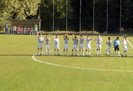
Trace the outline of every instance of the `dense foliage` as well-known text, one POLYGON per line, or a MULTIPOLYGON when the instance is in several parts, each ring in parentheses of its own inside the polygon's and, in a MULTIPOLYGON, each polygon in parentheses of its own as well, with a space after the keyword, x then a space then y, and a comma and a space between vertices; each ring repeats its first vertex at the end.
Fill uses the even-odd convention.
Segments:
MULTIPOLYGON (((39 12, 39 3, 41 2, 40 8, 41 12, 42 28, 42 30, 48 31, 52 31, 53 11, 53 0, 1 0, 0 5, 1 3, 0 10, 0 26, 5 25, 5 23, 9 21, 11 18, 16 19, 29 19, 38 18, 39 12)), ((109 0, 109 28, 108 32, 113 32, 111 33, 118 32, 119 32, 120 24, 120 0, 109 0)), ((101 32, 105 32, 106 30, 106 5, 107 0, 95 0, 95 31, 101 32)), ((68 30, 73 31, 79 31, 79 20, 80 0, 68 0, 68 30)), ((82 0, 82 32, 83 30, 88 31, 92 31, 93 27, 93 0, 82 0)), ((65 30, 66 22, 66 0, 54 0, 55 8, 55 30, 65 30)), ((122 0, 122 27, 127 31, 132 31, 133 27, 132 25, 133 23, 132 18, 133 20, 133 7, 132 0, 122 0)))

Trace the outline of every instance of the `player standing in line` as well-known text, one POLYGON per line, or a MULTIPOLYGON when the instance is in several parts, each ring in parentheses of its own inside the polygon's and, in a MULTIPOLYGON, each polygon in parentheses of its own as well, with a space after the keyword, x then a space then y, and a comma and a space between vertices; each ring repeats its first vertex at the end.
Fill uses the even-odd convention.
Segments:
POLYGON ((128 49, 127 45, 128 41, 127 36, 125 34, 123 41, 123 45, 124 51, 122 55, 122 57, 124 57, 124 53, 125 53, 125 57, 127 57, 127 53, 128 49))
POLYGON ((42 33, 41 35, 38 31, 37 33, 38 42, 38 46, 37 55, 39 55, 39 48, 40 50, 40 55, 42 55, 42 48, 43 44, 42 44, 44 40, 43 36, 42 38, 42 33), (39 33, 39 37, 38 34, 38 32, 39 33))
POLYGON ((84 57, 84 35, 81 35, 81 38, 79 39, 80 43, 79 48, 79 55, 77 56, 80 56, 81 49, 84 57))
POLYGON ((120 57, 119 47, 120 45, 119 37, 117 37, 114 41, 113 43, 114 47, 114 57, 116 54, 116 49, 118 52, 118 57, 120 57))
POLYGON ((98 39, 97 37, 94 41, 97 41, 97 57, 99 53, 100 56, 101 54, 101 46, 103 42, 103 39, 99 36, 101 35, 98 35, 98 39))
POLYGON ((75 38, 73 33, 72 35, 72 39, 74 43, 73 45, 72 52, 72 56, 73 54, 74 49, 75 51, 75 57, 77 55, 77 51, 78 39, 75 35, 75 38))
POLYGON ((65 54, 65 49, 66 51, 66 56, 68 56, 68 47, 69 49, 68 42, 69 38, 68 34, 65 34, 64 38, 65 42, 64 48, 63 51, 63 57, 65 54))
MULTIPOLYGON (((91 47, 90 43, 91 45, 91 40, 93 40, 93 38, 89 38, 89 34, 87 37, 87 39, 85 39, 86 43, 86 56, 88 56, 88 49, 89 51, 89 57, 91 54, 91 47)), ((92 37, 93 37, 93 36, 92 35, 92 37)))
POLYGON ((108 44, 107 51, 106 49, 107 55, 111 56, 110 55, 110 54, 112 42, 110 37, 108 37, 108 39, 109 41, 105 43, 108 44))
POLYGON ((45 39, 44 39, 46 42, 45 51, 45 55, 49 54, 47 55, 49 55, 50 45, 50 37, 49 39, 47 35, 45 39), (48 52, 48 53, 47 54, 47 52, 48 52))
POLYGON ((56 38, 54 35, 53 41, 55 41, 54 48, 54 52, 56 56, 56 49, 59 56, 59 45, 60 47, 58 35, 56 35, 56 38))

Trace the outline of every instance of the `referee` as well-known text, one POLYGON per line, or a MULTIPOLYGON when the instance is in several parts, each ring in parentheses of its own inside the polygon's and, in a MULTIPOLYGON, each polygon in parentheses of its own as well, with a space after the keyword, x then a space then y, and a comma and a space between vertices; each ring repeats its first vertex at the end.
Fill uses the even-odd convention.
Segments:
POLYGON ((114 57, 116 54, 116 49, 118 52, 118 57, 120 57, 119 47, 120 45, 119 37, 117 37, 114 41, 113 43, 114 47, 114 57))

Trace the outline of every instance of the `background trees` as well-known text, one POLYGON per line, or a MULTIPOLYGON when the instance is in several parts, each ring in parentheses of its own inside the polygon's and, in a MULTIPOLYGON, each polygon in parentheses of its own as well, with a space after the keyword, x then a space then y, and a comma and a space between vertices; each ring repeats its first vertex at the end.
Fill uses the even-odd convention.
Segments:
MULTIPOLYGON (((35 19, 40 17, 38 17, 39 13, 39 3, 41 3, 41 14, 42 26, 42 30, 48 31, 52 31, 53 11, 53 0, 1 0, 0 5, 0 25, 1 27, 11 20, 9 19, 35 19)), ((106 1, 108 0, 96 0, 95 5, 96 3, 95 12, 95 31, 101 32, 101 33, 105 32, 106 28, 106 1)), ((79 14, 80 0, 68 0, 68 30, 77 31, 79 31, 79 14)), ((119 28, 120 4, 120 0, 109 0, 109 30, 108 32, 112 33, 119 32, 119 28)), ((82 0, 82 31, 92 31, 93 25, 93 0, 82 0)), ((133 21, 133 7, 132 0, 122 0, 122 27, 127 31, 132 31, 133 29, 133 25, 132 27, 133 21)), ((66 0, 54 0, 55 2, 55 30, 65 30, 65 26, 66 24, 65 20, 66 16, 66 0)))

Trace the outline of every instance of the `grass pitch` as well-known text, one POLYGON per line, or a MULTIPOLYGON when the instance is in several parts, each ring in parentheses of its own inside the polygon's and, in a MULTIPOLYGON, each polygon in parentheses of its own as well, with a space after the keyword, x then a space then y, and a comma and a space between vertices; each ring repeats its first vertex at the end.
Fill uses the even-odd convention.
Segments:
MULTIPOLYGON (((36 53, 37 51, 37 47, 38 41, 35 35, 32 36, 28 35, 0 35, 0 87, 0 91, 132 91, 133 87, 133 72, 117 72, 88 70, 82 69, 78 69, 61 67, 49 65, 37 62, 32 59, 32 55, 36 53)), ((132 53, 133 49, 128 45, 129 50, 128 51, 128 57, 113 57, 113 51, 114 53, 113 47, 112 45, 111 56, 112 57, 108 57, 105 55, 107 46, 106 43, 108 40, 108 36, 102 36, 103 40, 102 51, 102 55, 100 56, 96 56, 96 42, 92 41, 91 44, 92 52, 91 57, 86 57, 71 56, 71 51, 73 43, 70 35, 69 46, 69 56, 62 56, 63 52, 64 43, 63 36, 59 36, 60 42, 60 52, 61 56, 54 56, 54 42, 52 41, 53 35, 52 35, 48 37, 51 39, 50 44, 50 50, 51 48, 50 56, 35 56, 35 58, 41 61, 56 64, 76 67, 87 68, 99 69, 114 70, 118 70, 133 71, 133 55, 132 53)), ((121 44, 120 47, 120 52, 122 55, 123 49, 123 42, 122 44, 123 37, 119 35, 121 44)), ((129 41, 133 44, 133 40, 132 39, 133 37, 128 37, 129 41)), ((115 36, 110 36, 112 41, 117 37, 115 36)), ((44 51, 45 43, 43 43, 43 53, 44 51)), ((84 48, 86 43, 87 42, 84 42, 84 48)), ((94 36, 95 39, 98 36, 94 36)))

